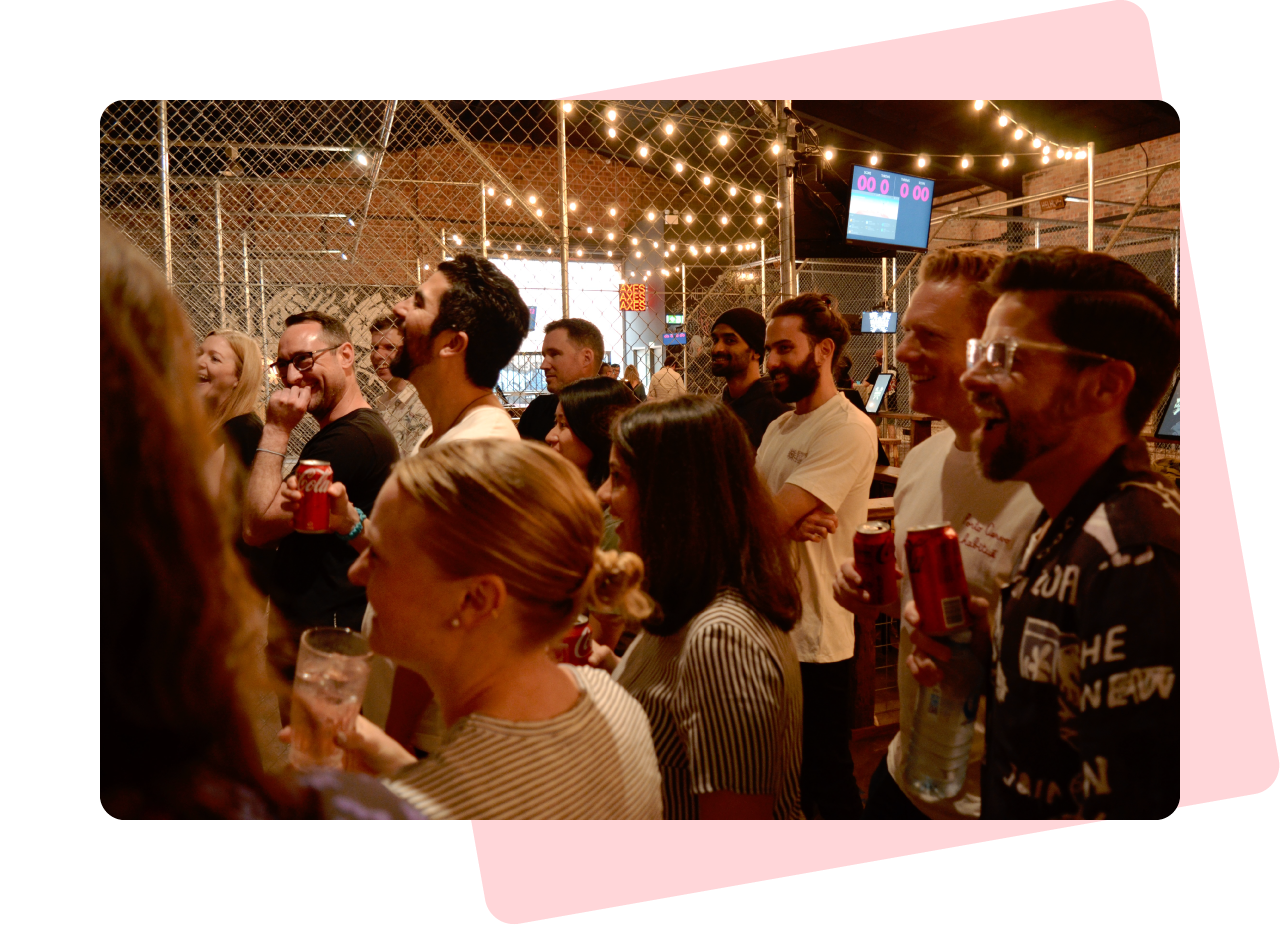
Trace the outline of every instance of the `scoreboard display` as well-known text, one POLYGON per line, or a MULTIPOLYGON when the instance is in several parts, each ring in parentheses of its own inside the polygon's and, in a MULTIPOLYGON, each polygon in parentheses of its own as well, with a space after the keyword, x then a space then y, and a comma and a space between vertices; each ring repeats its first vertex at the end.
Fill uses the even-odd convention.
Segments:
POLYGON ((855 165, 852 181, 852 188, 845 240, 851 242, 877 244, 907 249, 923 250, 927 248, 934 190, 934 180, 855 165))

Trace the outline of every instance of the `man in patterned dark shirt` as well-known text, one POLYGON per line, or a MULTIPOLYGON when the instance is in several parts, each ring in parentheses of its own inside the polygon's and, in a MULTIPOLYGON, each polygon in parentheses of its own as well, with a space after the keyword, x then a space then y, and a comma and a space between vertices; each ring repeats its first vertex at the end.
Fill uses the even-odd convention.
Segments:
MULTIPOLYGON (((986 284, 998 295, 981 340, 969 341, 967 370, 961 381, 980 413, 979 460, 988 479, 1026 481, 1045 508, 992 618, 992 666, 982 787, 982 818, 1162 818, 1175 810, 1179 797, 1179 491, 1151 470, 1140 431, 1168 387, 1179 360, 1179 312, 1169 295, 1137 270, 1111 257, 1064 247, 1019 253, 1003 260, 986 284)), ((936 684, 938 668, 931 658, 912 655, 913 672, 922 684, 936 684)), ((918 645, 941 660, 946 652, 920 633, 912 634, 918 645)))

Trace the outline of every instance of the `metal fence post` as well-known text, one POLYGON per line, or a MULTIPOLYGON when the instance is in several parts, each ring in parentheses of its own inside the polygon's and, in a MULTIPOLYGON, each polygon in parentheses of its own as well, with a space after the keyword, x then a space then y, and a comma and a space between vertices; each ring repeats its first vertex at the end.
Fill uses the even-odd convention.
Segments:
MULTIPOLYGON (((566 319, 570 318, 568 254, 569 250, 568 237, 567 153, 566 146, 565 101, 559 100, 557 105, 559 202, 560 220, 560 254, 562 293, 562 317, 566 319)), ((624 329, 623 338, 625 345, 625 312, 623 318, 624 329)))
POLYGON ((483 182, 480 185, 481 215, 481 233, 482 255, 486 260, 488 257, 487 216, 487 184, 483 182))
POLYGON ((783 299, 795 295, 792 223, 792 180, 788 162, 792 158, 788 137, 789 121, 786 113, 791 100, 775 100, 780 150, 777 165, 777 194, 781 205, 779 219, 779 234, 781 249, 780 284, 783 299))
POLYGON ((162 205, 164 262, 166 281, 171 287, 173 282, 171 231, 169 161, 167 122, 167 100, 159 100, 160 156, 161 186, 162 205))
POLYGON ((1090 141, 1087 146, 1088 190, 1087 223, 1087 248, 1090 252, 1094 250, 1095 227, 1095 200, 1094 177, 1094 142, 1090 141))
POLYGON ((766 281, 766 238, 762 236, 760 239, 760 252, 761 258, 760 267, 761 271, 760 275, 761 297, 761 314, 765 317, 767 310, 766 281))
POLYGON ((249 333, 251 329, 251 290, 249 260, 248 238, 247 231, 242 233, 245 313, 245 333, 249 333))
POLYGON ((215 200, 215 222, 220 312, 220 328, 226 329, 226 294, 221 199, 221 182, 216 179, 214 184, 215 200))

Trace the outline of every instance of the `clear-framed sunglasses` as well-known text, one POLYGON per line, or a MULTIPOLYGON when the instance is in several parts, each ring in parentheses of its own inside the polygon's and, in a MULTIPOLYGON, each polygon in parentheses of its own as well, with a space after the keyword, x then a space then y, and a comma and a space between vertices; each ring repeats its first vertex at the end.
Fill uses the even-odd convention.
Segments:
POLYGON ((966 368, 971 371, 981 369, 989 370, 990 373, 1006 377, 1010 374, 1015 355, 1018 349, 1042 350, 1056 353, 1086 357, 1102 362, 1110 361, 1115 358, 1103 354, 1082 350, 1064 345, 1029 341, 1021 341, 1013 337, 1003 337, 987 343, 975 337, 966 341, 966 368))

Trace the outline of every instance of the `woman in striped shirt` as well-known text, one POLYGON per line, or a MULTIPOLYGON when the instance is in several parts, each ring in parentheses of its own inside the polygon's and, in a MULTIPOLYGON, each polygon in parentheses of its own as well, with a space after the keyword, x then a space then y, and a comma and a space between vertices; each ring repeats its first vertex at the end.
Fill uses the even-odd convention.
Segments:
MULTIPOLYGON (((700 396, 681 396, 665 403, 647 403, 621 416, 615 424, 607 493, 620 522, 622 547, 643 557, 655 610, 613 675, 646 708, 662 773, 664 818, 802 818, 799 795, 802 701, 799 661, 788 633, 800 614, 798 581, 785 539, 776 531, 770 500, 756 473, 750 442, 737 416, 724 403, 700 396)), ((607 666, 613 656, 601 647, 593 655, 607 666)))
POLYGON ((374 649, 424 677, 438 699, 447 732, 440 750, 420 762, 373 724, 362 720, 345 744, 350 757, 384 777, 388 787, 431 819, 620 819, 660 817, 660 778, 646 715, 634 699, 599 669, 556 665, 548 656, 547 646, 561 639, 583 607, 617 608, 638 619, 653 607, 639 588, 644 569, 636 555, 598 550, 603 525, 596 496, 572 464, 542 445, 493 439, 437 444, 398 464, 381 491, 365 530, 370 544, 350 570, 352 582, 365 586, 375 614, 370 637, 374 649))

